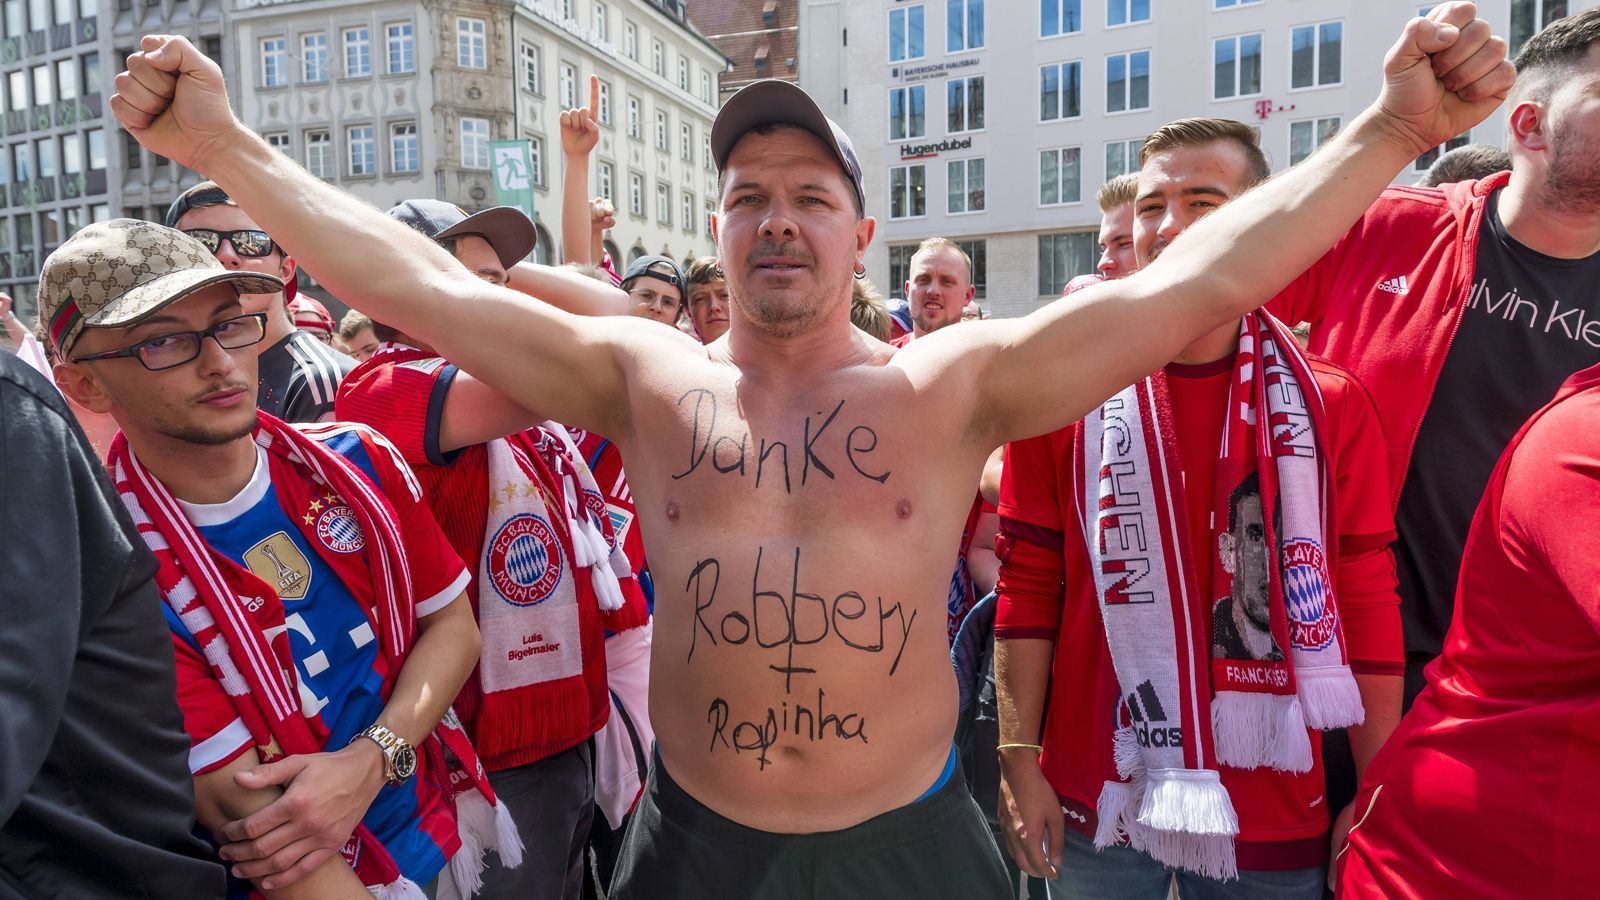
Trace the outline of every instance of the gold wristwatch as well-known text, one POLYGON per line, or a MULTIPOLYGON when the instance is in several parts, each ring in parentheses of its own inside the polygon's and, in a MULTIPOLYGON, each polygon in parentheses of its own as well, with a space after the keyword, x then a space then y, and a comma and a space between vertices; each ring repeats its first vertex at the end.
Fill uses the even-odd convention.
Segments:
POLYGON ((369 739, 378 745, 384 756, 385 762, 384 776, 389 785, 401 785, 415 773, 417 758, 414 748, 406 741, 384 726, 376 724, 352 737, 351 743, 364 738, 369 739))

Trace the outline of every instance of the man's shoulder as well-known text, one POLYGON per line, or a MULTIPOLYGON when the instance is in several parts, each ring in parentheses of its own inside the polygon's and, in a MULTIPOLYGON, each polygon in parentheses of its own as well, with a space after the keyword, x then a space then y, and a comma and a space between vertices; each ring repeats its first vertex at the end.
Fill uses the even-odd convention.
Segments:
POLYGON ((421 490, 417 485, 414 474, 398 449, 379 431, 367 425, 354 422, 332 422, 320 424, 297 424, 293 427, 352 464, 370 481, 382 488, 394 484, 396 478, 403 479, 412 489, 413 494, 420 498, 421 490))

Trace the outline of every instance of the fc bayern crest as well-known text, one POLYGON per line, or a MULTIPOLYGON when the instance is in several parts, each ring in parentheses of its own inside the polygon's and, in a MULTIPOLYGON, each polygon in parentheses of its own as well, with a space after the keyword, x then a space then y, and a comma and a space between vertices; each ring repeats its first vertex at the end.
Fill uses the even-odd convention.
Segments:
POLYGON ((488 577, 495 591, 506 601, 517 606, 537 605, 552 596, 562 577, 562 562, 560 548, 553 531, 545 520, 533 514, 523 513, 512 517, 501 526, 492 539, 488 548, 487 563, 488 577))
POLYGON ((1292 644, 1299 649, 1319 650, 1327 647, 1336 639, 1337 619, 1328 597, 1328 572, 1325 555, 1318 541, 1300 538, 1286 540, 1282 552, 1284 589, 1289 618, 1289 631, 1292 644))
POLYGON ((351 508, 341 504, 331 506, 321 513, 317 520, 316 532, 320 541, 329 549, 337 553, 346 554, 358 552, 366 546, 364 536, 351 508))

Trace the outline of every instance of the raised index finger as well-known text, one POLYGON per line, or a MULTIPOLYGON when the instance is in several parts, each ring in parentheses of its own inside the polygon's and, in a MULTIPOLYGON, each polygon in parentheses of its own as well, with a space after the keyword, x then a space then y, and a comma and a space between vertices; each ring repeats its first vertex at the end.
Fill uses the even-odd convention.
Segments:
POLYGON ((590 99, 589 108, 593 117, 598 121, 599 109, 599 81, 598 76, 592 74, 589 79, 590 83, 590 99))

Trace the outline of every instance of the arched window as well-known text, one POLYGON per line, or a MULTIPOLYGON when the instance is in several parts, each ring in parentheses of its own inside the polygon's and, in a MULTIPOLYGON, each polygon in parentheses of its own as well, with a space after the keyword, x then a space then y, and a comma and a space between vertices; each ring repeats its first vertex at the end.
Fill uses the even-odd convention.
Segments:
POLYGON ((603 242, 603 250, 610 256, 613 266, 620 268, 622 257, 619 249, 616 243, 610 239, 605 239, 603 242))
POLYGON ((533 253, 533 261, 539 265, 554 265, 554 242, 548 230, 541 224, 535 223, 536 243, 533 253))
POLYGON ((645 248, 640 244, 636 243, 630 250, 628 256, 628 261, 629 265, 643 256, 647 255, 645 248))

